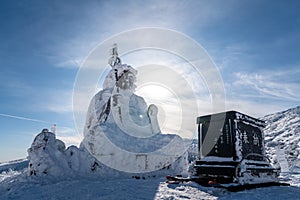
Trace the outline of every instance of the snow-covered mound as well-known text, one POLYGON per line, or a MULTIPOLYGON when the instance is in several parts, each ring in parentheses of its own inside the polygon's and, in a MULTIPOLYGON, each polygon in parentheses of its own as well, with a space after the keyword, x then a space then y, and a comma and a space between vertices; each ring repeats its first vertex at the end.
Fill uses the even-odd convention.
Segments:
POLYGON ((83 145, 78 148, 75 146, 71 146, 66 149, 65 144, 61 141, 56 138, 55 134, 50 132, 46 129, 45 129, 36 136, 31 146, 28 150, 29 168, 28 175, 33 176, 47 176, 59 178, 76 177, 92 177, 96 175, 99 176, 121 175, 114 170, 110 169, 98 161, 87 151, 83 145))
MULTIPOLYGON (((90 178, 97 178, 101 177, 106 179, 120 177, 131 177, 133 176, 146 178, 155 175, 161 175, 167 173, 171 173, 171 168, 166 167, 165 169, 157 173, 134 174, 130 174, 110 168, 97 160, 86 150, 85 146, 81 144, 79 148, 75 146, 71 146, 66 149, 64 143, 56 138, 55 134, 50 132, 46 128, 36 136, 31 146, 28 150, 28 159, 22 162, 18 162, 15 166, 8 163, 2 165, 1 168, 6 169, 6 173, 13 170, 23 170, 22 166, 28 164, 29 159, 29 168, 25 171, 30 176, 37 176, 61 178, 62 179, 75 177, 90 178)), ((182 169, 183 163, 178 162, 176 167, 182 169)))
POLYGON ((273 159, 278 161, 281 167, 282 172, 296 172, 300 173, 300 106, 285 111, 272 114, 265 116, 264 119, 267 123, 267 127, 265 129, 265 135, 266 149, 269 155, 271 155, 273 159))

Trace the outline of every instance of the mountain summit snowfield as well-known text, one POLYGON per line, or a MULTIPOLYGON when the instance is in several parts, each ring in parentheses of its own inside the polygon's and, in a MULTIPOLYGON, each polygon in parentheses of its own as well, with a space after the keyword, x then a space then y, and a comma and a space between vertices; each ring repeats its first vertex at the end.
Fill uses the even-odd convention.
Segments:
MULTIPOLYGON (((269 187, 243 191, 234 193, 223 190, 224 189, 202 187, 193 182, 174 185, 167 185, 163 176, 148 177, 144 176, 128 177, 110 177, 111 174, 95 176, 91 170, 90 176, 79 176, 75 174, 76 170, 87 171, 93 169, 100 170, 102 166, 93 166, 95 161, 93 157, 89 157, 88 154, 81 153, 85 158, 78 159, 78 151, 85 151, 84 149, 72 147, 65 148, 63 142, 56 139, 54 134, 47 132, 48 137, 49 151, 54 148, 56 153, 49 155, 52 159, 45 157, 48 161, 58 165, 66 165, 72 163, 72 167, 67 167, 70 171, 58 172, 59 176, 51 176, 43 171, 41 176, 30 176, 33 167, 29 165, 32 162, 30 150, 33 147, 44 144, 40 134, 29 150, 29 160, 26 159, 0 164, 0 199, 88 199, 300 199, 300 194, 299 147, 300 107, 296 107, 285 111, 265 116, 263 119, 268 123, 265 129, 265 135, 266 147, 272 161, 280 165, 282 170, 281 177, 281 181, 291 183, 290 187, 283 186, 269 187), (57 163, 55 159, 63 154, 65 151, 65 156, 73 153, 75 161, 70 162, 70 159, 64 163, 57 163), (77 163, 84 159, 84 163, 77 163)), ((58 170, 54 168, 52 172, 58 170)), ((81 173, 86 175, 90 173, 81 173)))

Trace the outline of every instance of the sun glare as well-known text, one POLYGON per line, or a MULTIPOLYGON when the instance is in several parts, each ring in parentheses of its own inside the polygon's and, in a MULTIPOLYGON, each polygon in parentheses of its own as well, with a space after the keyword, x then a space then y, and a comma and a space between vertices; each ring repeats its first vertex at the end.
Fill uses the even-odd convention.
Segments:
POLYGON ((143 97, 149 106, 151 104, 155 104, 158 108, 158 119, 160 127, 163 133, 175 133, 179 131, 182 121, 181 117, 182 115, 181 104, 179 99, 173 90, 167 87, 156 83, 147 83, 149 84, 144 84, 140 86, 136 89, 136 94, 143 97))

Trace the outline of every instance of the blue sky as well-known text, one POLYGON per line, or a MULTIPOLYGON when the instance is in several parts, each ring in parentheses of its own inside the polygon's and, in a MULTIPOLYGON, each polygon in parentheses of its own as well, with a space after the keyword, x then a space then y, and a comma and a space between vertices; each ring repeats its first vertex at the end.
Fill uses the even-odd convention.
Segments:
POLYGON ((145 27, 158 27, 176 30, 189 36, 202 45, 214 61, 220 72, 224 82, 226 95, 226 110, 236 109, 257 117, 294 107, 299 105, 300 91, 300 1, 229 1, 86 1, 34 1, 18 0, 20 1, 0 1, 0 83, 0 162, 20 158, 26 157, 26 150, 30 145, 35 136, 44 127, 50 128, 52 124, 56 122, 60 136, 67 144, 77 143, 79 137, 74 128, 72 105, 72 92, 77 72, 83 60, 96 45, 111 36, 130 29, 145 27))

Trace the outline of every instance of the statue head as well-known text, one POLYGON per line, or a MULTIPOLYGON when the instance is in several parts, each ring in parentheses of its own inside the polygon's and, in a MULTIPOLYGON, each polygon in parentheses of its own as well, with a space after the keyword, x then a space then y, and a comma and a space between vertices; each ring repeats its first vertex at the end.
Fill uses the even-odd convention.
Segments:
POLYGON ((124 70, 120 75, 116 84, 116 86, 123 90, 133 90, 137 87, 135 86, 136 78, 136 71, 132 68, 131 67, 129 68, 124 70))

